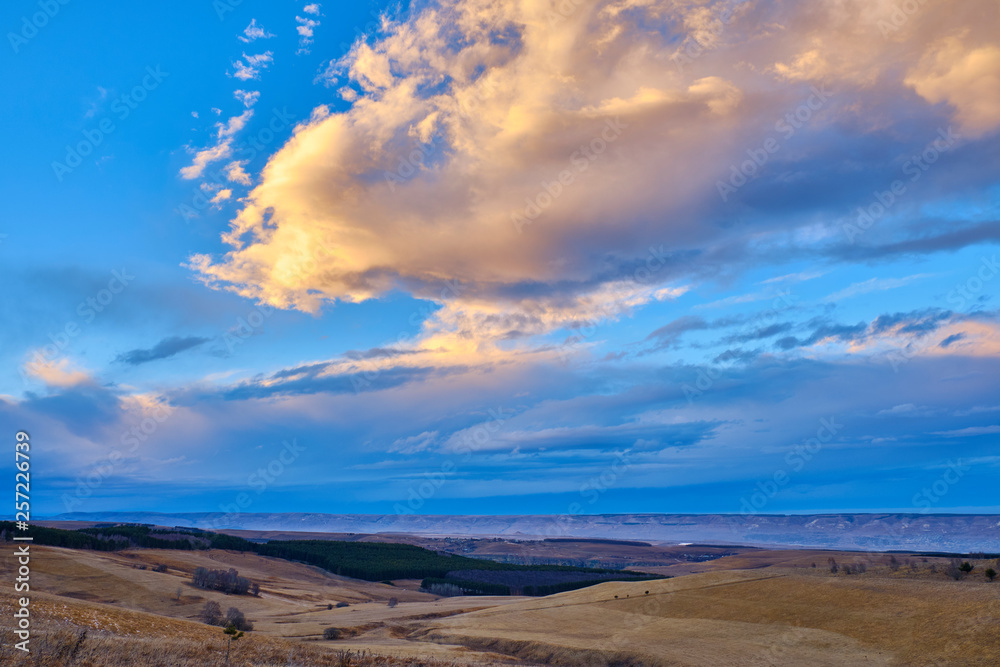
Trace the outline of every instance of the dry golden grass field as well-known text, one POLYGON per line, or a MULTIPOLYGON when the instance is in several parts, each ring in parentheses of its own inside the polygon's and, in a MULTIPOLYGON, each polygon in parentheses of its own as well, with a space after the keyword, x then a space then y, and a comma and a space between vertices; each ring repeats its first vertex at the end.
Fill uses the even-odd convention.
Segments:
MULTIPOLYGON (((221 629, 199 622, 199 612, 207 600, 241 609, 256 627, 233 645, 232 665, 564 665, 568 666, 713 665, 1000 665, 1000 582, 988 583, 981 574, 990 563, 976 561, 973 573, 955 582, 944 574, 945 560, 903 557, 890 568, 887 556, 808 551, 755 551, 704 563, 686 564, 706 571, 650 582, 610 583, 543 598, 487 597, 438 598, 418 591, 419 581, 399 581, 393 586, 338 577, 308 565, 225 551, 183 552, 150 549, 105 553, 36 546, 32 548, 33 654, 27 659, 14 653, 10 619, 14 599, 8 586, 0 602, 0 664, 51 665, 223 665, 225 645, 221 629), (197 567, 234 568, 261 585, 261 597, 227 595, 190 586, 190 573, 197 567), (831 555, 843 564, 867 562, 862 574, 831 573, 826 562, 831 555), (323 640, 324 628, 341 628, 341 640, 323 640), (166 573, 151 570, 155 564, 167 565, 166 573)), ((13 578, 12 550, 6 550, 0 566, 1 577, 13 578)))

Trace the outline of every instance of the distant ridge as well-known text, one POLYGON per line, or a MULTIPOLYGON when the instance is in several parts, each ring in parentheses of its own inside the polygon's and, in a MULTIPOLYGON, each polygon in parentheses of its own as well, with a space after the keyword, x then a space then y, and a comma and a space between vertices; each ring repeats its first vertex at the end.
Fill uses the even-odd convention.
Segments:
POLYGON ((625 540, 802 547, 883 551, 898 550, 953 552, 1000 552, 1000 515, 875 513, 798 515, 648 514, 471 516, 398 514, 393 515, 298 513, 164 513, 135 511, 127 512, 79 512, 62 514, 49 518, 54 521, 121 522, 195 527, 205 529, 234 529, 345 533, 400 533, 430 536, 496 536, 530 538, 599 538, 625 540))

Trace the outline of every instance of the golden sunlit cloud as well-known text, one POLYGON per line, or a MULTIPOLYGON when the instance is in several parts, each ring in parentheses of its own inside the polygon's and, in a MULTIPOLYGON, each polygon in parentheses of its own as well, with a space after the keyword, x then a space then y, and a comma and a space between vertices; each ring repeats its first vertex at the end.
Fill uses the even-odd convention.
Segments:
MULTIPOLYGON (((378 42, 359 41, 345 58, 331 65, 322 78, 352 106, 341 113, 320 107, 269 161, 222 240, 232 248, 221 257, 194 254, 187 264, 205 283, 275 306, 317 313, 325 302, 360 302, 398 289, 445 305, 427 325, 427 349, 462 349, 457 340, 494 341, 543 333, 597 317, 615 317, 637 304, 674 296, 665 283, 689 282, 671 262, 661 262, 644 283, 635 274, 652 242, 666 244, 666 253, 709 246, 720 238, 719 227, 701 222, 698 215, 733 161, 733 146, 758 144, 761 119, 781 118, 827 83, 842 98, 850 91, 870 107, 893 104, 909 85, 928 101, 953 100, 959 122, 985 128, 994 109, 974 73, 987 73, 991 51, 951 52, 951 47, 931 46, 954 19, 932 7, 908 19, 906 49, 879 33, 879 18, 890 5, 829 2, 800 7, 647 2, 509 3, 449 0, 431 4, 404 22, 386 19, 378 42), (681 47, 669 35, 677 24, 688 29, 681 47), (903 79, 903 71, 929 49, 931 54, 903 79), (872 85, 886 71, 894 78, 872 85)), ((837 119, 834 110, 809 111, 815 128, 837 119)))
POLYGON ((922 97, 933 104, 944 102, 954 107, 956 119, 964 131, 975 137, 1000 127, 1000 48, 994 45, 970 47, 961 35, 949 37, 933 45, 916 66, 908 74, 905 82, 922 97))

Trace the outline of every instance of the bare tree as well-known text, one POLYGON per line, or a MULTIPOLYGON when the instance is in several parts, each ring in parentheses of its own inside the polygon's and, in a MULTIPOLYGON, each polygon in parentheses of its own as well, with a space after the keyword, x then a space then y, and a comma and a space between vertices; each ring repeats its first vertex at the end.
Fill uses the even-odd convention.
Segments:
POLYGON ((245 631, 249 631, 253 630, 253 624, 245 618, 245 615, 237 607, 230 607, 227 612, 225 618, 226 624, 234 627, 238 630, 245 631))
POLYGON ((218 625, 222 617, 222 613, 220 605, 214 601, 207 601, 201 613, 201 618, 206 624, 213 625, 218 625))

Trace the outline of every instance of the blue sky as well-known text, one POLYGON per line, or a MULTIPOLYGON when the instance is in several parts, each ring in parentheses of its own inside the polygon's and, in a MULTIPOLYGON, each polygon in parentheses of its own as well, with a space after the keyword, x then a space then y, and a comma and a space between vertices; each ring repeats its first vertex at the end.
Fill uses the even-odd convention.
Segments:
POLYGON ((222 2, 185 6, 132 4, 109 13, 83 3, 8 2, 0 12, 5 38, 0 70, 12 93, 2 99, 6 215, 0 225, 3 277, 0 424, 32 434, 35 513, 114 510, 215 511, 242 500, 240 511, 483 513, 636 512, 995 511, 1000 415, 997 240, 1000 236, 1000 49, 995 37, 998 7, 977 0, 958 13, 928 6, 908 16, 892 14, 892 3, 855 3, 844 15, 831 3, 734 2, 414 3, 222 2))

